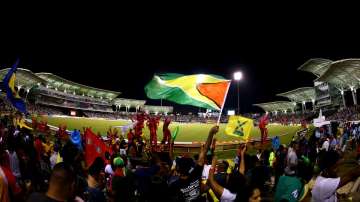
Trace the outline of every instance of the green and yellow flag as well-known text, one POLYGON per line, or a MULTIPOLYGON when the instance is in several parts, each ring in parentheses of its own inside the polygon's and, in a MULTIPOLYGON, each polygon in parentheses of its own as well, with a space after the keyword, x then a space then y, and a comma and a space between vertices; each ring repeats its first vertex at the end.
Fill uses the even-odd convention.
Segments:
POLYGON ((253 120, 251 119, 240 116, 230 116, 229 119, 228 123, 226 126, 225 130, 225 134, 237 137, 245 141, 248 141, 250 136, 251 131, 253 127, 253 120))
POLYGON ((228 89, 230 85, 230 81, 216 75, 199 74, 191 75, 186 75, 170 73, 165 74, 160 74, 154 75, 153 79, 145 86, 145 91, 148 97, 152 99, 163 99, 171 101, 179 104, 196 106, 209 109, 220 110, 223 106, 228 89))

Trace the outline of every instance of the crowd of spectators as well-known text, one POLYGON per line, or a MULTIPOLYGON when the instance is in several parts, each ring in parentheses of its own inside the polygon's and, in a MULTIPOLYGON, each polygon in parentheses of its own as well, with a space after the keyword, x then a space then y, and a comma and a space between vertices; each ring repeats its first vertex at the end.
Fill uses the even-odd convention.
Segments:
POLYGON ((49 115, 65 115, 61 109, 56 107, 46 106, 48 105, 41 105, 27 104, 27 109, 30 114, 34 114, 49 115))
POLYGON ((333 120, 350 121, 355 121, 360 120, 360 107, 356 105, 357 106, 351 106, 344 108, 340 109, 335 113, 325 118, 328 120, 333 120))
POLYGON ((263 201, 299 201, 308 198, 314 201, 337 201, 336 198, 354 196, 359 192, 360 170, 358 162, 348 157, 350 153, 358 152, 358 160, 360 155, 359 146, 360 128, 358 124, 342 123, 339 128, 325 126, 314 131, 309 137, 301 136, 287 145, 282 144, 269 147, 259 147, 256 155, 247 151, 248 144, 240 144, 233 160, 229 159, 218 159, 216 151, 216 135, 219 127, 214 126, 197 155, 192 156, 188 153, 173 155, 173 143, 168 147, 161 147, 155 151, 148 150, 145 142, 143 152, 135 155, 131 150, 132 146, 123 139, 110 143, 112 149, 104 156, 100 156, 87 166, 84 159, 87 140, 82 141, 82 146, 73 143, 71 137, 65 138, 42 131, 30 130, 13 125, 12 115, 0 117, 0 201, 95 201, 99 202, 108 201, 263 201), (340 167, 345 160, 353 163, 351 169, 342 173, 340 167))
POLYGON ((272 123, 279 123, 283 125, 288 125, 299 124, 310 123, 312 120, 315 114, 314 112, 309 112, 305 114, 299 113, 289 113, 283 114, 285 113, 279 114, 270 114, 269 117, 269 122, 272 123))
MULTIPOLYGON (((86 139, 81 147, 76 146, 68 138, 62 139, 47 132, 33 131, 14 125, 12 111, 5 99, 0 99, 3 104, 0 120, 0 201, 140 201, 260 201, 262 197, 264 201, 298 201, 308 198, 314 201, 334 201, 341 197, 358 196, 360 180, 360 124, 346 122, 356 116, 348 114, 358 113, 357 107, 341 110, 333 115, 340 125, 330 125, 316 128, 310 136, 300 136, 289 144, 269 147, 260 147, 256 154, 247 152, 247 145, 240 144, 234 159, 217 159, 215 137, 219 127, 213 127, 204 145, 196 156, 191 156, 185 153, 174 156, 171 147, 161 147, 156 151, 151 151, 146 147, 147 143, 143 141, 144 149, 134 155, 130 144, 121 138, 111 145, 112 151, 103 158, 99 157, 90 165, 84 164, 85 147, 86 139), (343 162, 352 163, 351 169, 344 173, 340 167, 343 162)), ((123 112, 109 113, 87 112, 87 116, 94 117, 131 119, 136 114, 123 112)), ((29 113, 45 114, 61 114, 61 111, 56 108, 39 105, 28 105, 29 113)), ((174 121, 201 122, 215 121, 217 117, 196 117, 192 115, 173 115, 174 121)), ((270 121, 278 121, 286 125, 295 121, 279 121, 278 117, 289 120, 304 119, 303 115, 296 116, 290 114, 286 116, 269 116, 270 121)), ((256 118, 260 115, 246 114, 247 117, 256 118)))
POLYGON ((62 92, 57 90, 44 87, 40 86, 37 90, 38 90, 38 94, 39 94, 43 95, 47 97, 51 97, 55 98, 68 100, 70 101, 79 102, 79 101, 84 103, 95 104, 109 105, 109 100, 96 98, 87 96, 85 96, 74 94, 74 91, 72 91, 62 92))

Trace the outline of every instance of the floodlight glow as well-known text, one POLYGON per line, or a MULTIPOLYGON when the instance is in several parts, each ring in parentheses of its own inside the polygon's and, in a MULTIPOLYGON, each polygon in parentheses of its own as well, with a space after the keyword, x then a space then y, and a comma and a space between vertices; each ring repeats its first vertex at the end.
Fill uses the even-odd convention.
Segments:
POLYGON ((197 79, 196 82, 197 83, 203 83, 203 82, 205 78, 206 77, 202 74, 199 74, 196 79, 197 79))
POLYGON ((239 72, 235 72, 234 75, 234 80, 237 80, 238 81, 242 79, 243 77, 243 76, 242 72, 238 71, 239 72))

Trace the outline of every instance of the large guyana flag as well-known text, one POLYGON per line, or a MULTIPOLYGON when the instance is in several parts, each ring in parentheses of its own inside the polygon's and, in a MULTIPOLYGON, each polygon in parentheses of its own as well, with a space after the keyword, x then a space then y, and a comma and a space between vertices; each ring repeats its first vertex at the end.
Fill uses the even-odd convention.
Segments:
POLYGON ((154 75, 153 79, 145 86, 145 91, 148 97, 152 99, 163 99, 171 101, 179 104, 195 106, 210 109, 219 110, 223 107, 228 89, 230 85, 230 80, 227 80, 220 76, 203 74, 187 75, 178 74, 170 73, 165 74, 160 74, 154 75))
POLYGON ((250 136, 251 131, 253 127, 253 120, 251 119, 240 116, 230 116, 229 119, 228 123, 226 126, 225 130, 225 134, 237 137, 244 141, 248 141, 250 136))

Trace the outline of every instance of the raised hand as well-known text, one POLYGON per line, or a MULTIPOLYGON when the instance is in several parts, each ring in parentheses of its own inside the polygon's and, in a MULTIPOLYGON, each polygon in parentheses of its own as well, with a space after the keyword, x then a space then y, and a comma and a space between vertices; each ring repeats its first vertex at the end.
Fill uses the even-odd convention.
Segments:
POLYGON ((216 134, 219 130, 219 126, 215 125, 217 126, 213 126, 210 131, 211 134, 216 134))

